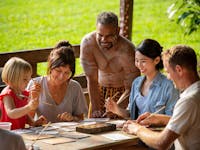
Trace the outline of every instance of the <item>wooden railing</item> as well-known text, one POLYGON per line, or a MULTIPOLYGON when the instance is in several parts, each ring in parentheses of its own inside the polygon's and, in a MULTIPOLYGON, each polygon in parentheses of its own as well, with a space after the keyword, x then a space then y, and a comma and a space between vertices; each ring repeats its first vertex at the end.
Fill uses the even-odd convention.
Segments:
MULTIPOLYGON (((4 65, 8 60, 9 58, 14 57, 19 57, 27 61, 32 65, 33 71, 33 77, 34 77, 38 76, 37 71, 37 64, 43 62, 47 62, 47 60, 48 56, 52 49, 53 48, 44 48, 44 49, 26 50, 21 51, 9 52, 0 53, 0 65, 1 69, 2 69, 4 65)), ((82 87, 84 92, 87 92, 87 83, 86 78, 84 74, 80 74, 82 75, 77 75, 73 78, 80 83, 82 87)), ((73 48, 75 53, 75 57, 78 58, 79 58, 80 54, 80 45, 73 45, 73 48)), ((0 76, 0 92, 5 86, 5 85, 2 81, 0 76)))

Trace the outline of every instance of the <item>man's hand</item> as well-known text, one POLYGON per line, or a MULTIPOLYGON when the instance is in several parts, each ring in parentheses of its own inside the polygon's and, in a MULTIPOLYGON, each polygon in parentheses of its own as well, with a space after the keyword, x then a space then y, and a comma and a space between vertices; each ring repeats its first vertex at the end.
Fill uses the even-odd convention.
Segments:
POLYGON ((104 112, 100 110, 96 110, 92 112, 92 118, 101 118, 104 113, 104 112))
POLYGON ((137 121, 134 120, 128 120, 124 125, 122 129, 123 131, 129 134, 132 134, 137 135, 138 130, 142 127, 142 126, 135 122, 137 121))
POLYGON ((145 112, 145 113, 139 116, 136 121, 138 123, 141 125, 148 127, 151 125, 151 113, 147 112, 145 112))
POLYGON ((167 124, 170 118, 171 117, 166 115, 160 114, 152 114, 148 112, 147 112, 143 114, 138 117, 136 121, 138 123, 141 125, 148 127, 152 125, 155 126, 163 126, 167 124))

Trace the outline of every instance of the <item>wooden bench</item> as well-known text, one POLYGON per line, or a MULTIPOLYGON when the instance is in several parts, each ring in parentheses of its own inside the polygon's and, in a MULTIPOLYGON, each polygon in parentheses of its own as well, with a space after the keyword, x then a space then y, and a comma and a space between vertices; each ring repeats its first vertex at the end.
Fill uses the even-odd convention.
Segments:
MULTIPOLYGON (((35 77, 38 76, 37 71, 37 64, 43 62, 47 62, 47 60, 48 56, 52 49, 53 48, 45 48, 43 49, 27 50, 11 52, 6 52, 0 53, 0 69, 1 67, 0 73, 1 75, 1 71, 4 65, 8 60, 9 58, 14 57, 19 57, 27 61, 32 65, 33 71, 33 76, 31 77, 35 77)), ((84 74, 80 74, 82 75, 75 75, 73 79, 79 82, 83 89, 85 96, 88 96, 87 87, 87 83, 86 78, 84 74)), ((75 57, 78 58, 79 58, 80 52, 80 45, 73 45, 73 48, 75 53, 75 57)), ((5 85, 2 81, 0 76, 0 92, 5 86, 5 85)))

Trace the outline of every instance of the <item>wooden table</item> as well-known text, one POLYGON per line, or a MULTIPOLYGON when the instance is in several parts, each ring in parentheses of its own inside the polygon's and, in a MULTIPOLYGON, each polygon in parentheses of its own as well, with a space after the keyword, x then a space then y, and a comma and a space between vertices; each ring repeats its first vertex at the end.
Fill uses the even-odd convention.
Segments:
MULTIPOLYGON (((78 139, 75 140, 75 142, 66 143, 53 145, 42 142, 42 140, 38 140, 35 144, 35 145, 39 146, 41 150, 82 150, 124 150, 133 149, 142 150, 147 149, 141 146, 138 146, 138 141, 139 141, 138 137, 124 133, 121 131, 109 131, 111 132, 106 132, 99 134, 90 134, 90 136, 86 138, 78 139), (105 134, 106 133, 118 133, 123 134, 130 137, 130 139, 121 140, 117 140, 117 141, 106 138, 101 135, 105 134)), ((28 140, 24 138, 26 144, 30 144, 34 142, 30 140, 28 140)), ((22 136, 23 138, 23 135, 22 136)))

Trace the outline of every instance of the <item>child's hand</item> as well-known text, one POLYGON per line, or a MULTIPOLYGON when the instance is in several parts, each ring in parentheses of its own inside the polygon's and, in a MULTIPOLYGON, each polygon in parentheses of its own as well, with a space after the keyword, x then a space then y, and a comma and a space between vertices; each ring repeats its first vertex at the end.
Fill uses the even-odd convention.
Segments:
POLYGON ((44 116, 40 116, 38 119, 38 120, 35 121, 34 126, 40 126, 44 124, 47 124, 48 123, 46 118, 44 116))
POLYGON ((40 83, 36 82, 34 82, 34 83, 30 89, 30 93, 31 99, 36 100, 38 100, 40 92, 41 92, 41 87, 40 83))
POLYGON ((59 121, 73 121, 73 117, 70 113, 66 112, 65 112, 61 114, 57 114, 59 115, 57 117, 59 121))

